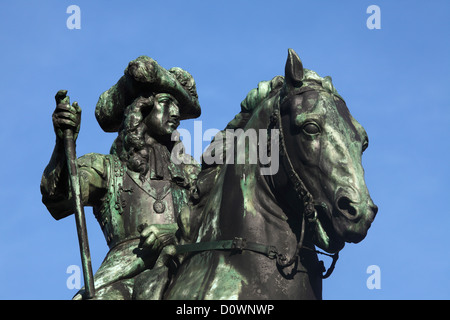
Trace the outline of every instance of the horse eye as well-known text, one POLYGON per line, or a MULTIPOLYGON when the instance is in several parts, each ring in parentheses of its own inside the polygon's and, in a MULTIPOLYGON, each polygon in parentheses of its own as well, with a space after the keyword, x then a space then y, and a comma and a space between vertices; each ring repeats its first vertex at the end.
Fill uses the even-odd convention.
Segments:
POLYGON ((303 131, 307 134, 311 135, 315 135, 320 133, 320 129, 318 125, 314 123, 310 122, 308 123, 306 123, 303 127, 303 131))

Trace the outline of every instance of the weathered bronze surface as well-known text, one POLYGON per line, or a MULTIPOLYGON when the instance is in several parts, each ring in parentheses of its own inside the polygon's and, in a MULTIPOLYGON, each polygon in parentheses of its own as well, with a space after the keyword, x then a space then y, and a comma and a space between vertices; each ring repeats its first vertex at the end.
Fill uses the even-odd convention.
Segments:
MULTIPOLYGON (((171 150, 182 141, 172 141, 171 136, 182 119, 198 117, 200 112, 194 80, 190 74, 180 68, 164 69, 153 60, 143 56, 129 63, 124 75, 113 87, 101 95, 96 108, 96 117, 103 130, 110 132, 118 131, 118 135, 111 148, 111 155, 91 153, 78 158, 78 171, 80 190, 78 196, 70 193, 69 176, 62 131, 74 132, 75 140, 80 126, 81 110, 77 103, 70 104, 65 90, 57 93, 57 106, 53 115, 53 122, 57 138, 54 152, 42 178, 41 187, 44 203, 55 219, 61 219, 74 212, 74 197, 78 197, 82 206, 92 206, 110 250, 95 276, 95 299, 159 299, 168 277, 168 268, 164 265, 154 265, 160 248, 175 241, 176 221, 182 207, 187 203, 200 166, 187 154, 176 154, 186 160, 178 165, 171 160, 171 150), (154 239, 151 227, 144 227, 159 224, 158 239, 154 239), (144 232, 147 238, 141 238, 140 231, 144 232)), ((83 288, 74 299, 89 297, 83 288)))
MULTIPOLYGON (((370 197, 365 183, 361 157, 368 144, 368 137, 364 129, 351 115, 342 97, 338 94, 329 77, 322 78, 313 71, 305 69, 296 53, 290 49, 284 75, 259 83, 241 103, 241 112, 217 135, 204 155, 201 168, 190 160, 177 165, 171 161, 170 155, 179 141, 170 141, 170 135, 177 127, 180 119, 194 118, 201 113, 192 76, 180 69, 166 71, 150 58, 141 57, 131 62, 120 81, 100 97, 95 114, 104 131, 120 131, 109 155, 87 154, 78 160, 82 203, 93 207, 111 250, 95 276, 96 299, 320 299, 322 295, 322 279, 329 276, 345 242, 360 242, 365 236, 378 210, 370 197), (333 263, 326 274, 317 253, 333 256, 333 263), (264 139, 252 145, 246 142, 251 132, 265 132, 264 139), (234 161, 231 155, 244 161, 234 161), (273 168, 274 161, 280 165, 273 168)), ((55 150, 42 178, 43 201, 56 220, 72 214, 71 195, 68 191, 68 173, 61 140, 61 129, 79 130, 80 116, 79 106, 59 103, 54 114, 54 123, 57 139, 55 150)), ((83 297, 83 289, 75 298, 83 297)), ((188 155, 182 154, 183 159, 190 159, 188 155)))

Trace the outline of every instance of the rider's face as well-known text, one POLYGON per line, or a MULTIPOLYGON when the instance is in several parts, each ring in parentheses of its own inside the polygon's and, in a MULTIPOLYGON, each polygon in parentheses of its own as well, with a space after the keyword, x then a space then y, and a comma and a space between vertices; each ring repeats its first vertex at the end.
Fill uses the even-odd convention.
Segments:
POLYGON ((167 93, 160 93, 155 95, 153 108, 149 114, 145 119, 145 122, 148 128, 148 130, 151 136, 159 137, 164 136, 170 135, 176 130, 180 123, 180 115, 178 103, 176 99, 171 95, 167 93))

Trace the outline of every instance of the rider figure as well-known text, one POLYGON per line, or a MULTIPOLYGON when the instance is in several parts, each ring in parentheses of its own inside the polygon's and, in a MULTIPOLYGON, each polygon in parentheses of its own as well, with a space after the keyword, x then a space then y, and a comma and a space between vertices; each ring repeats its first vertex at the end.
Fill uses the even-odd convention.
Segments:
MULTIPOLYGON (((91 153, 78 158, 78 165, 82 205, 91 206, 103 232, 110 250, 94 277, 96 292, 95 299, 159 299, 169 278, 169 269, 163 264, 154 265, 161 249, 166 245, 174 242, 178 216, 181 209, 189 200, 200 166, 180 148, 181 140, 172 138, 181 120, 199 117, 200 109, 194 79, 189 73, 179 68, 165 69, 151 58, 142 56, 130 62, 120 80, 100 97, 96 107, 96 117, 104 132, 119 132, 108 155, 91 153), (157 234, 152 232, 154 224, 159 225, 157 234), (181 161, 173 162, 174 157, 182 157, 181 161)), ((56 135, 56 145, 51 159, 44 172, 41 183, 42 200, 54 218, 59 220, 73 213, 68 183, 68 175, 62 133, 63 129, 71 128, 78 135, 82 111, 76 102, 71 105, 62 100, 66 92, 61 90, 57 95, 57 106, 53 114, 53 123, 56 135)), ((83 299, 83 288, 73 299, 83 299)))

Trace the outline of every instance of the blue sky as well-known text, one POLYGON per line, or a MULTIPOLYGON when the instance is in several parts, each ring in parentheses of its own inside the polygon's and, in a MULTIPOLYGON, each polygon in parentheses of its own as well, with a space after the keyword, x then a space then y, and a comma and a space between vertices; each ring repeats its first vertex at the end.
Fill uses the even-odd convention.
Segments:
MULTIPOLYGON (((450 175, 449 167, 450 145, 450 36, 450 3, 446 1, 250 1, 84 1, 5 1, 0 4, 0 64, 1 68, 0 105, 1 110, 0 141, 2 156, 0 160, 0 200, 2 204, 2 221, 0 225, 0 299, 70 299, 77 291, 67 289, 67 267, 80 264, 74 217, 54 221, 42 203, 39 187, 41 175, 50 157, 55 141, 51 120, 55 93, 60 89, 67 89, 72 101, 78 101, 83 110, 81 130, 77 144, 78 156, 90 152, 107 153, 115 135, 101 131, 94 117, 94 108, 99 96, 119 79, 128 62, 141 55, 148 55, 167 68, 178 66, 187 70, 195 77, 202 111, 202 130, 212 128, 222 129, 234 117, 247 93, 261 81, 283 74, 288 48, 296 50, 306 68, 314 70, 322 76, 330 75, 337 90, 344 98, 353 116, 364 126, 370 137, 370 146, 363 156, 367 184, 379 211, 366 239, 358 244, 347 244, 341 253, 333 275, 323 283, 323 298, 328 299, 450 299, 450 266, 448 229, 450 222, 448 199, 450 175), (366 27, 367 6, 377 4, 381 10, 381 30, 371 30, 366 27), (81 10, 81 30, 69 30, 66 25, 68 5, 77 4, 81 10), (381 288, 369 290, 366 284, 368 277, 367 268, 372 265, 379 266, 381 288)), ((106 243, 90 209, 85 209, 94 271, 98 268, 107 252, 106 243)), ((180 127, 192 130, 194 121, 185 121, 180 127)))

